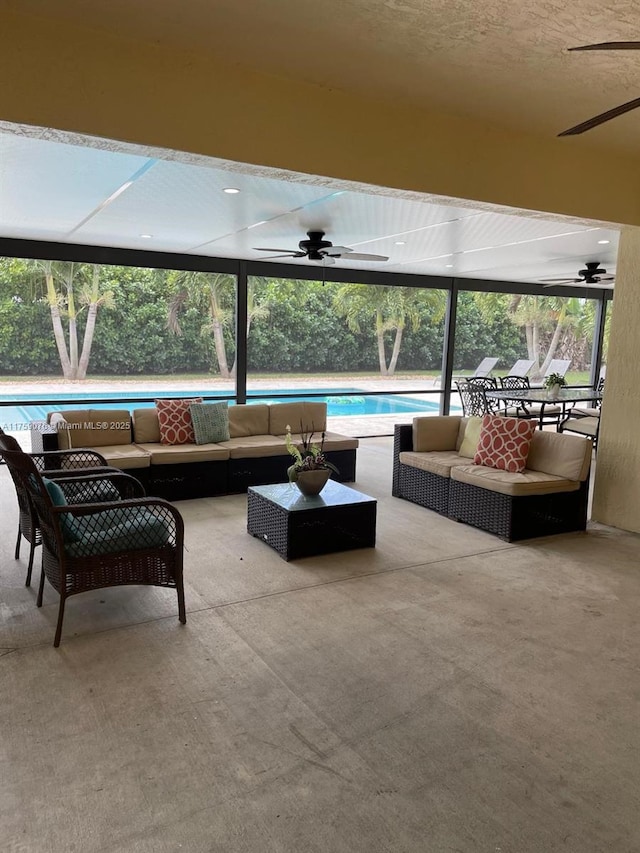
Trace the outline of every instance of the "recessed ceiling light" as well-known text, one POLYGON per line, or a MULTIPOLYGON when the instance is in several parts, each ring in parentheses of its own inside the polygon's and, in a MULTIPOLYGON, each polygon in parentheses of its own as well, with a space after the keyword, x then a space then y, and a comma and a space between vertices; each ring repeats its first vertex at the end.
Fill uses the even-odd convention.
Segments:
POLYGON ((228 187, 223 189, 223 192, 229 194, 237 194, 241 191, 237 188, 228 187))
POLYGON ((139 234, 140 238, 146 239, 150 239, 154 236, 152 234, 148 234, 144 233, 146 234, 139 234))
POLYGON ((399 245, 405 245, 406 243, 406 241, 395 241, 395 245, 401 246, 399 245))
POLYGON ((445 267, 448 268, 452 268, 453 266, 453 264, 446 264, 445 267))
POLYGON ((610 242, 610 240, 604 239, 603 240, 599 240, 598 243, 599 244, 603 245, 611 243, 610 242))

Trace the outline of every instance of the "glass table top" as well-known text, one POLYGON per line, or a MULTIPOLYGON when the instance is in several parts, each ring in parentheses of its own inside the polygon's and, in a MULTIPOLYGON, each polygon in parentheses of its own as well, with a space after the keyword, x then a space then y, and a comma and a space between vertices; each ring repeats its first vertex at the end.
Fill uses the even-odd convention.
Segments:
POLYGON ((357 504, 360 503, 375 502, 376 499, 330 479, 318 496, 304 496, 294 484, 284 483, 250 487, 249 491, 253 492, 281 507, 291 512, 322 508, 357 504))
POLYGON ((561 388, 557 395, 553 395, 547 388, 532 389, 514 389, 497 391, 489 390, 485 391, 486 397, 499 400, 514 400, 526 402, 549 403, 573 403, 600 400, 604 396, 593 389, 581 389, 561 388))

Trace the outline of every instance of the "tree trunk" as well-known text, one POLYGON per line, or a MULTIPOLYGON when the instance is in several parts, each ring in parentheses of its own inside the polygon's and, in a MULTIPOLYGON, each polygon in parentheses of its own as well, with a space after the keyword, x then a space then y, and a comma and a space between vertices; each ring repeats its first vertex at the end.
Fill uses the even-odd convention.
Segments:
POLYGON ((98 303, 91 303, 88 307, 82 350, 77 371, 76 379, 84 380, 86 377, 92 345, 98 309, 98 303))
MULTIPOLYGON (((236 348, 236 352, 234 357, 234 361, 231 370, 231 378, 235 379, 237 374, 237 345, 236 348)), ((247 342, 248 342, 251 324, 253 318, 250 312, 247 314, 246 337, 247 342)), ((248 344, 247 346, 247 352, 248 350, 248 344)))
POLYGON ((525 333, 527 349, 527 354, 529 359, 534 361, 537 365, 538 355, 534 348, 533 339, 533 330, 531 324, 525 324, 525 333))
POLYGON ((215 348, 221 377, 226 379, 230 378, 230 374, 227 361, 225 344, 224 340, 222 324, 215 317, 212 321, 212 326, 215 348))
POLYGON ((404 327, 400 325, 396 329, 393 350, 388 369, 388 376, 394 376, 399 355, 402 340, 404 327))
POLYGON ((378 310, 376 313, 376 330, 378 354, 380 372, 381 376, 387 376, 387 371, 386 356, 384 338, 384 324, 383 324, 381 312, 378 310))
POLYGON ((65 379, 71 379, 71 368, 57 299, 57 295, 53 280, 53 276, 50 270, 45 270, 45 276, 48 302, 49 304, 53 330, 56 344, 63 373, 65 379))
POLYGON ((541 367, 541 374, 544 375, 550 363, 553 358, 560 340, 561 333, 564 325, 565 314, 562 310, 558 318, 548 350, 547 354, 541 367))

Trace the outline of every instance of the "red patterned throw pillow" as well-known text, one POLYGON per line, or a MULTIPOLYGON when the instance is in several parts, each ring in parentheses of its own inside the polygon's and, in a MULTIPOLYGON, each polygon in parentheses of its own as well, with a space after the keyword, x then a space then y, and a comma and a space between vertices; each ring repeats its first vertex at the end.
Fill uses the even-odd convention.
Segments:
POLYGON ((189 443, 195 443, 195 438, 190 409, 190 404, 203 402, 202 397, 187 399, 157 399, 155 402, 158 413, 161 443, 167 445, 175 445, 189 443))
POLYGON ((521 473, 525 468, 531 442, 536 429, 536 421, 520 418, 513 418, 500 416, 484 415, 476 452, 473 460, 475 464, 504 470, 513 473, 521 473))

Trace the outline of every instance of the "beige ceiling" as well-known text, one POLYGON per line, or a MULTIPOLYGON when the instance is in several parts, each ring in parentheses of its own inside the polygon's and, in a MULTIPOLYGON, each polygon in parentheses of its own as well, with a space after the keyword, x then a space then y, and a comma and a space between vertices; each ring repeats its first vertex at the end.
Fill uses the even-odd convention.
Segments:
MULTIPOLYGON (((422 107, 552 137, 565 128, 640 95, 640 52, 568 53, 567 47, 607 40, 623 40, 638 37, 638 2, 605 3, 594 0, 527 2, 523 0, 326 0, 321 4, 289 0, 117 0, 96 4, 82 0, 8 0, 7 7, 44 18, 72 21, 139 42, 209 53, 237 65, 358 95, 414 104, 422 107)), ((595 146, 637 154, 640 144, 640 109, 564 143, 578 147, 595 146)))

